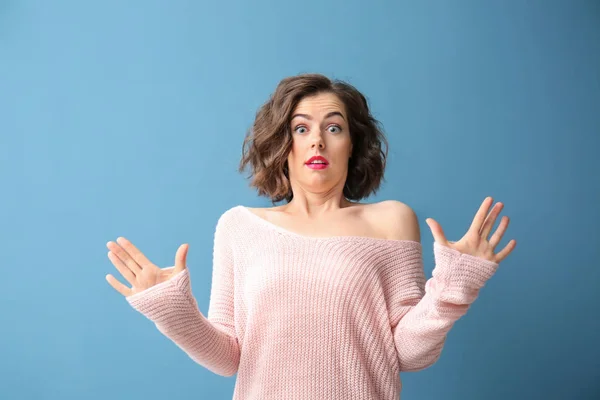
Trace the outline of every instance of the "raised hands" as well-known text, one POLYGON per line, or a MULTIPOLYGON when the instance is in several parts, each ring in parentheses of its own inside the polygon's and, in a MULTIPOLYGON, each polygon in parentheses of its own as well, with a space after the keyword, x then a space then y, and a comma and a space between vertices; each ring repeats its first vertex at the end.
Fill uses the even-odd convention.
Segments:
POLYGON ((107 243, 108 253, 108 257, 116 268, 132 287, 130 288, 119 281, 111 274, 106 274, 106 279, 113 288, 126 297, 133 295, 169 279, 185 269, 187 253, 189 245, 185 244, 181 245, 176 252, 175 261, 175 266, 168 268, 159 268, 148 260, 141 251, 134 246, 130 241, 120 236, 116 242, 110 241, 107 243))
POLYGON ((488 215, 488 212, 493 201, 493 197, 486 197, 478 210, 470 227, 466 234, 458 242, 449 242, 446 238, 440 224, 431 218, 425 219, 432 233, 435 241, 440 244, 459 251, 459 252, 488 260, 497 263, 499 263, 507 257, 516 246, 516 240, 512 239, 500 252, 494 253, 495 248, 498 244, 504 234, 509 223, 509 218, 504 215, 497 229, 489 240, 487 238, 504 204, 497 202, 488 215))

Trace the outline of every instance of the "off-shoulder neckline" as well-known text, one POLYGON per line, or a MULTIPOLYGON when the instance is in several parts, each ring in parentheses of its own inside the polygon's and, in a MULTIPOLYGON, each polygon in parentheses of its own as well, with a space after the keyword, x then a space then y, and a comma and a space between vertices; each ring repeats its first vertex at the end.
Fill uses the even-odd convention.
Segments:
POLYGON ((326 236, 321 237, 317 236, 310 236, 294 232, 273 223, 259 216, 247 208, 248 207, 239 204, 236 208, 243 210, 245 214, 251 216, 254 220, 258 221, 265 226, 271 229, 295 238, 318 242, 335 241, 369 241, 379 243, 396 244, 406 244, 421 247, 421 243, 417 241, 405 239, 388 239, 365 236, 350 235, 326 236))

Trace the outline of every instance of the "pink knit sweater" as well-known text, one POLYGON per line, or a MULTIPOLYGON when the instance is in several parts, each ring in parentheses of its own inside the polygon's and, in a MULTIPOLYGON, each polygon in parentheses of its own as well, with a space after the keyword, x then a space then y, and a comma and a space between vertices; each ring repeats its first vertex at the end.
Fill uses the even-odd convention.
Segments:
POLYGON ((390 240, 355 236, 311 237, 291 232, 256 215, 243 206, 236 206, 223 213, 216 224, 213 259, 212 284, 207 318, 199 309, 190 287, 190 273, 187 268, 171 279, 127 298, 130 305, 151 320, 159 330, 198 363, 216 374, 227 376, 237 375, 233 400, 350 400, 398 400, 402 389, 399 372, 421 370, 435 363, 439 358, 448 332, 454 323, 465 314, 485 283, 496 271, 498 264, 453 250, 434 242, 435 267, 432 278, 426 281, 423 268, 421 243, 408 240, 390 240))

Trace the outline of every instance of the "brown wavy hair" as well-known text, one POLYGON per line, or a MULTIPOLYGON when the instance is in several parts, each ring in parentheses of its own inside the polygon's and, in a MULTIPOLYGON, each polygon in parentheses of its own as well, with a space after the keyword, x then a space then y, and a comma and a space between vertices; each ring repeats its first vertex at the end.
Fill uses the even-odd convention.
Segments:
POLYGON ((336 79, 332 79, 320 74, 301 74, 285 78, 280 82, 271 96, 258 110, 252 127, 248 130, 242 146, 242 157, 238 170, 242 173, 250 164, 251 172, 248 178, 252 178, 250 186, 256 188, 259 195, 269 197, 273 203, 285 200, 289 203, 293 197, 288 171, 287 158, 293 143, 290 121, 293 111, 301 100, 305 97, 327 92, 335 94, 345 105, 353 148, 348 167, 348 173, 343 192, 347 199, 357 201, 377 192, 384 177, 388 148, 388 143, 380 123, 371 114, 365 96, 349 83, 336 79))

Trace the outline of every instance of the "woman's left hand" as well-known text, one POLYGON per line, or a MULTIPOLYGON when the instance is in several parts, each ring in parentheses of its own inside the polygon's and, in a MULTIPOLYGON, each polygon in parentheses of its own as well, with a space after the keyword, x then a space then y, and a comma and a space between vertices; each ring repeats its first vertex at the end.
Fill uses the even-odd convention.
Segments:
POLYGON ((516 246, 516 240, 511 240, 499 253, 494 253, 495 248, 498 244, 504 234, 509 223, 509 217, 503 216, 498 228, 489 240, 487 238, 504 204, 498 202, 488 215, 488 212, 493 201, 493 197, 486 197, 475 216, 473 221, 467 233, 457 242, 449 242, 446 238, 440 224, 431 218, 425 219, 432 233, 435 241, 441 245, 457 250, 462 253, 485 259, 497 263, 499 263, 507 257, 516 246))

